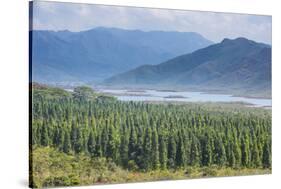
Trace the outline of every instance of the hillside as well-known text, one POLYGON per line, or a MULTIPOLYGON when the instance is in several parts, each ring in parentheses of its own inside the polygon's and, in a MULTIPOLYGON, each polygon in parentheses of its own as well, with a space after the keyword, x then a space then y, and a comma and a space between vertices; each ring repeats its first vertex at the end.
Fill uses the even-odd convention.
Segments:
POLYGON ((104 84, 111 86, 142 87, 173 89, 190 89, 208 91, 217 91, 242 95, 257 96, 271 96, 271 47, 265 44, 258 43, 244 38, 239 38, 232 40, 228 39, 224 39, 221 43, 215 44, 188 54, 185 54, 157 65, 144 65, 132 70, 115 76, 105 80, 104 84))
POLYGON ((191 32, 170 32, 156 31, 146 32, 138 30, 128 30, 113 28, 103 28, 102 27, 80 32, 60 31, 56 32, 52 31, 32 31, 32 80, 37 82, 46 83, 58 83, 91 82, 95 83, 119 73, 132 69, 144 64, 157 64, 184 53, 191 52, 209 45, 213 43, 206 39, 199 34, 191 32))

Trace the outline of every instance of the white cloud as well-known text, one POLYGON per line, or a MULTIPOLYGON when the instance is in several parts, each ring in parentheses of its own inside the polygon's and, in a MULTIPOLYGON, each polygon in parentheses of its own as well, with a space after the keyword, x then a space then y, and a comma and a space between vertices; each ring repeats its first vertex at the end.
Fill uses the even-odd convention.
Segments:
POLYGON ((218 42, 225 38, 247 37, 247 38, 266 43, 271 43, 271 17, 267 16, 263 16, 236 14, 230 14, 209 12, 191 11, 156 9, 110 6, 67 3, 43 2, 39 2, 34 3, 34 29, 62 30, 67 29, 73 31, 78 31, 85 30, 100 26, 109 27, 115 27, 127 29, 138 29, 146 31, 151 30, 169 30, 193 32, 197 32, 209 39, 218 42))

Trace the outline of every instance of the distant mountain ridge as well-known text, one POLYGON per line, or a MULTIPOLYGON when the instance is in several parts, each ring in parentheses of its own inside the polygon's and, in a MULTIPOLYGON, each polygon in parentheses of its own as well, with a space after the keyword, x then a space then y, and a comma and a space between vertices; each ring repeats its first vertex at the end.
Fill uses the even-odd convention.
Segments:
POLYGON ((213 43, 197 33, 191 32, 174 32, 154 31, 146 32, 138 30, 129 30, 114 28, 107 28, 99 27, 87 31, 75 32, 71 32, 67 30, 55 32, 56 31, 32 31, 32 77, 33 81, 45 83, 68 82, 97 82, 114 75, 137 67, 144 64, 157 64, 169 59, 185 53, 191 52, 204 47, 208 46, 213 43))
POLYGON ((182 55, 157 65, 144 65, 124 73, 117 75, 105 80, 104 84, 111 86, 142 87, 190 89, 213 91, 230 92, 233 94, 239 94, 248 95, 257 94, 257 96, 271 96, 271 46, 243 38, 238 38, 233 40, 229 39, 225 39, 220 43, 212 45, 194 52, 182 55))

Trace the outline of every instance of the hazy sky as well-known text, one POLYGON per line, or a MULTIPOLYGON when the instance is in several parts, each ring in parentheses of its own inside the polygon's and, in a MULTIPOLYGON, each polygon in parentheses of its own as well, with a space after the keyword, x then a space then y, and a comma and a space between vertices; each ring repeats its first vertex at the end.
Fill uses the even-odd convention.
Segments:
POLYGON ((35 1, 34 3, 33 22, 33 28, 36 30, 62 30, 79 31, 86 30, 101 26, 106 27, 114 27, 126 29, 139 29, 144 31, 159 30, 197 32, 205 37, 215 42, 219 42, 224 38, 228 38, 245 37, 260 42, 271 44, 271 26, 272 22, 270 16, 263 16, 239 14, 231 14, 195 11, 188 11, 157 9, 127 7, 109 6, 82 4, 35 1))

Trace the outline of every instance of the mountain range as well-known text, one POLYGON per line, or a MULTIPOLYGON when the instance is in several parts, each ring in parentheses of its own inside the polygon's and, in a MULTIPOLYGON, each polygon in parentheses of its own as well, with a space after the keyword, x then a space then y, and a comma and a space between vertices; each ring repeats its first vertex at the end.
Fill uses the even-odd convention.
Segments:
POLYGON ((193 52, 184 54, 156 65, 143 65, 135 69, 117 75, 105 80, 104 84, 115 87, 119 86, 126 87, 137 87, 169 89, 191 89, 203 91, 217 91, 241 95, 239 94, 253 96, 253 94, 257 96, 270 97, 271 95, 271 46, 243 38, 239 38, 235 39, 225 39, 221 42, 193 52))
POLYGON ((62 83, 76 82, 97 83, 102 81, 107 78, 135 68, 144 64, 155 65, 182 54, 189 53, 208 46, 214 43, 199 34, 192 32, 176 32, 154 31, 127 30, 123 29, 98 27, 90 30, 78 32, 72 32, 67 30, 63 31, 31 31, 32 41, 32 80, 37 82, 46 83, 62 83))

